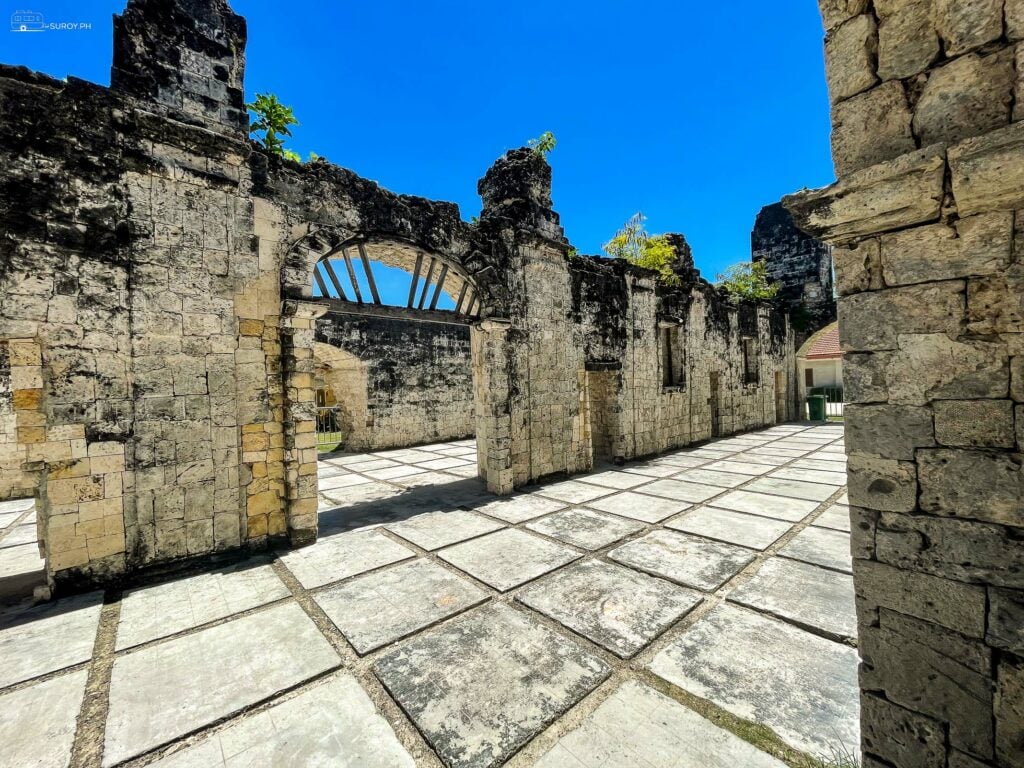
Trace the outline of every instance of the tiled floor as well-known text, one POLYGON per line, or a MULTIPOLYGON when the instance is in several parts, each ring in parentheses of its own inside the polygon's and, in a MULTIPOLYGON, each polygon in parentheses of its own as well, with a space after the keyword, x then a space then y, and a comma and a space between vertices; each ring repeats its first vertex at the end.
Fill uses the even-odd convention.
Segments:
MULTIPOLYGON (((779 768, 796 760, 782 745, 813 755, 855 750, 858 740, 857 656, 841 426, 783 425, 531 488, 503 500, 487 494, 476 476, 474 443, 465 441, 378 453, 327 457, 321 464, 321 538, 316 544, 121 592, 113 590, 0 612, 0 765, 157 765, 165 768, 305 765, 595 768, 627 766, 779 768), (769 727, 781 741, 752 744, 735 735, 743 719, 769 727)), ((0 526, 22 526, 32 512, 27 506, 0 526)))

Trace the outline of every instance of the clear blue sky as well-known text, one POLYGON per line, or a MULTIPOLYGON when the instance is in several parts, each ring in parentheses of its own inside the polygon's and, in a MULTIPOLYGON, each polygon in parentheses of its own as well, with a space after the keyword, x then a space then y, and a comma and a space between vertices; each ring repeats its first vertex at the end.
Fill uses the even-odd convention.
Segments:
MULTIPOLYGON (((271 91, 293 107, 301 122, 290 145, 304 156, 312 150, 395 191, 458 202, 466 219, 480 211, 475 182, 501 153, 551 129, 559 142, 549 159, 554 169, 554 200, 569 238, 583 253, 594 253, 626 218, 642 209, 652 232, 682 231, 694 247, 697 264, 709 279, 726 265, 749 257, 749 233, 759 208, 798 188, 823 186, 834 179, 828 143, 829 121, 822 57, 822 30, 815 0, 694 3, 677 0, 559 0, 537 4, 457 0, 384 1, 233 0, 234 9, 249 19, 246 92, 271 91)), ((27 6, 54 21, 90 21, 92 31, 19 35, 3 30, 1 60, 63 77, 68 74, 107 85, 111 54, 111 15, 124 7, 125 0, 17 0, 8 11, 27 6)))

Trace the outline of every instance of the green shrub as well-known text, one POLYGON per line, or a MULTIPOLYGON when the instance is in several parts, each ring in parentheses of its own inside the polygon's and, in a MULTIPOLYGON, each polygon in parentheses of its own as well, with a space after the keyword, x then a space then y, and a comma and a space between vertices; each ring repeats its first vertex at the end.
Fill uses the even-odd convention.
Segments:
POLYGON ((659 281, 665 285, 676 286, 680 284, 680 277, 672 270, 676 257, 675 250, 664 235, 652 235, 647 232, 643 224, 646 219, 641 212, 636 212, 623 226, 603 247, 606 254, 613 258, 625 259, 638 266, 656 271, 659 275, 659 281))
POLYGON ((780 284, 768 281, 766 262, 742 262, 731 266, 723 273, 718 274, 716 285, 727 293, 733 301, 749 300, 765 300, 775 298, 780 288, 780 284))
POLYGON ((246 105, 247 109, 254 113, 256 119, 250 123, 250 134, 264 133, 262 137, 256 136, 257 140, 268 152, 300 162, 301 158, 295 152, 285 149, 282 136, 291 136, 290 126, 299 124, 291 108, 282 104, 274 94, 257 94, 255 101, 246 105))
POLYGON ((544 157, 554 149, 558 142, 551 131, 546 131, 537 138, 529 140, 528 144, 539 157, 544 157))

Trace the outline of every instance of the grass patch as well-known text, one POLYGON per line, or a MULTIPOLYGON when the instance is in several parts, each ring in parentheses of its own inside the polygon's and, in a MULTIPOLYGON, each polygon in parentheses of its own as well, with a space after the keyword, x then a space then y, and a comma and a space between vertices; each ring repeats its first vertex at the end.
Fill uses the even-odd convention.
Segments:
POLYGON ((317 433, 317 450, 319 454, 324 454, 333 452, 339 449, 344 440, 344 434, 340 431, 334 431, 336 432, 317 433))

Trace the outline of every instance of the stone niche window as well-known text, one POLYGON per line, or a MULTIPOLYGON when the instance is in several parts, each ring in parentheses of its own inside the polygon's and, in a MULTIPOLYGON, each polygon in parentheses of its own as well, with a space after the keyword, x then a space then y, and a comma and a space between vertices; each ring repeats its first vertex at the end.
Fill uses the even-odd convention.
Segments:
POLYGON ((742 338, 743 368, 743 382, 747 385, 755 385, 759 384, 759 376, 758 355, 756 339, 750 337, 742 338))
POLYGON ((682 390, 685 386, 686 370, 686 361, 685 348, 681 341, 681 327, 676 325, 662 327, 660 340, 662 369, 662 382, 663 390, 670 391, 682 390))

